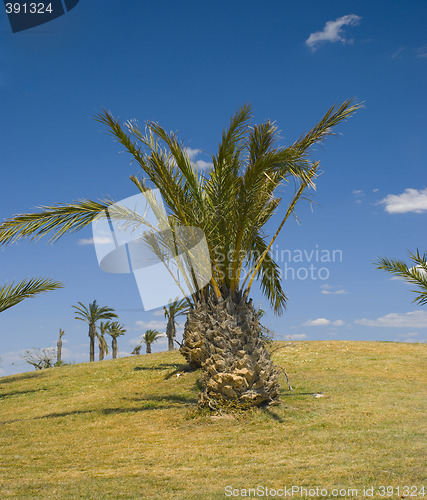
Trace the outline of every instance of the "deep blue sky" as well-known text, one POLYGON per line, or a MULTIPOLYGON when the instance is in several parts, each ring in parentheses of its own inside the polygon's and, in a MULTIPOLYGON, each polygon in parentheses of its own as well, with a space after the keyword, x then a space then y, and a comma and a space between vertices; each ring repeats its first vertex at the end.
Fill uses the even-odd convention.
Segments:
MULTIPOLYGON (((340 133, 313 152, 313 159, 321 159, 323 173, 318 182, 313 211, 304 203, 297 210, 302 225, 290 221, 277 242, 277 250, 342 250, 342 262, 327 263, 328 280, 288 280, 283 284, 289 299, 287 314, 278 319, 269 311, 264 322, 282 338, 423 341, 427 326, 427 313, 413 303, 409 286, 373 268, 372 260, 379 256, 406 258, 406 249, 426 248, 427 183, 425 171, 427 156, 426 136, 427 40, 425 28, 427 5, 424 1, 299 1, 182 1, 83 0, 66 15, 40 27, 13 34, 5 14, 0 14, 1 175, 0 219, 31 210, 40 205, 108 195, 118 200, 137 193, 128 178, 137 169, 93 117, 103 106, 122 119, 155 120, 169 130, 177 130, 191 148, 205 151, 195 159, 209 161, 209 153, 215 151, 221 132, 239 105, 252 102, 256 123, 270 118, 279 124, 283 144, 289 144, 318 121, 330 106, 352 97, 365 102, 365 108, 338 129, 340 133)), ((133 277, 103 273, 98 267, 93 247, 78 242, 91 237, 90 227, 51 246, 47 242, 15 244, 1 251, 0 283, 37 275, 48 276, 64 281, 66 288, 26 301, 0 315, 0 330, 2 334, 0 375, 28 369, 18 357, 25 348, 54 346, 59 328, 66 330, 65 360, 86 361, 88 356, 87 327, 74 319, 72 304, 94 300, 117 309, 129 332, 118 343, 124 356, 149 325, 163 328, 161 312, 143 312, 133 277)), ((289 267, 325 267, 321 262, 281 262, 289 267)), ((268 310, 268 302, 255 292, 255 303, 268 310)), ((165 349, 164 340, 155 349, 165 349)))

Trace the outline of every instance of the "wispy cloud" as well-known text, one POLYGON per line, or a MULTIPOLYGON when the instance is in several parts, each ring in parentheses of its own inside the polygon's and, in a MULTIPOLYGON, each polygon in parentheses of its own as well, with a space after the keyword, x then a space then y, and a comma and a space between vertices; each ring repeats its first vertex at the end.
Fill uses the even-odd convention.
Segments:
POLYGON ((164 312, 163 308, 158 310, 157 310, 153 312, 152 313, 153 316, 160 317, 164 317, 164 312))
POLYGON ((333 326, 337 326, 338 327, 343 326, 345 325, 344 321, 340 320, 335 320, 337 321, 333 321, 332 324, 333 326))
POLYGON ((202 151, 201 149, 195 149, 188 147, 186 149, 187 156, 188 154, 189 159, 193 161, 202 151))
POLYGON ((396 337, 395 336, 395 341, 398 341, 412 343, 424 343, 426 342, 426 338, 421 336, 419 332, 408 332, 410 333, 403 334, 396 337))
POLYGON ((427 211, 427 188, 419 190, 408 188, 403 193, 398 195, 390 194, 377 203, 385 206, 385 211, 391 214, 402 213, 410 213, 408 212, 421 213, 427 211))
POLYGON ((285 336, 286 339, 291 340, 302 340, 308 338, 307 335, 303 334, 293 334, 285 336))
POLYGON ((409 47, 401 46, 391 55, 392 59, 401 59, 405 57, 416 56, 414 57, 421 58, 427 58, 427 44, 420 47, 413 48, 409 47))
POLYGON ((334 291, 328 290, 322 290, 321 293, 327 295, 339 295, 348 294, 348 292, 344 289, 339 289, 334 291))
POLYGON ((417 57, 423 58, 427 58, 427 44, 423 46, 416 49, 415 48, 417 57))
POLYGON ((113 241, 110 237, 106 237, 98 236, 94 238, 80 239, 78 242, 79 245, 91 245, 95 244, 100 245, 109 244, 113 243, 113 241))
POLYGON ((336 288, 330 285, 326 284, 321 286, 321 293, 325 295, 339 295, 348 294, 348 293, 344 288, 340 287, 336 290, 333 289, 336 288))
POLYGON ((325 25, 322 31, 311 33, 305 42, 306 44, 313 52, 316 51, 319 45, 326 42, 330 42, 334 43, 337 42, 348 43, 352 41, 351 39, 346 39, 343 34, 343 28, 346 26, 354 26, 359 24, 361 17, 354 14, 350 14, 336 19, 335 21, 328 21, 325 25))
POLYGON ((149 321, 136 321, 135 325, 135 329, 138 330, 145 330, 149 329, 160 330, 165 329, 166 325, 166 321, 151 320, 149 321))
POLYGON ((340 327, 338 326, 342 326, 345 324, 343 320, 338 320, 332 321, 325 318, 318 318, 313 320, 309 320, 302 324, 302 326, 331 326, 329 325, 340 327))
POLYGON ((366 196, 366 195, 363 190, 358 189, 354 189, 351 193, 355 196, 356 200, 355 200, 357 204, 361 204, 365 198, 366 196))
POLYGON ((196 160, 197 157, 204 152, 200 149, 195 148, 195 149, 187 147, 186 150, 188 156, 192 164, 199 170, 206 170, 212 166, 213 164, 210 162, 205 161, 201 159, 196 160))
POLYGON ((391 313, 376 319, 369 319, 363 318, 355 321, 356 324, 373 327, 382 327, 405 328, 427 328, 427 312, 423 311, 416 311, 412 312, 400 314, 398 313, 391 313))
POLYGON ((207 162, 203 160, 197 160, 195 163, 196 168, 200 170, 207 170, 207 169, 212 167, 213 165, 211 162, 207 162))

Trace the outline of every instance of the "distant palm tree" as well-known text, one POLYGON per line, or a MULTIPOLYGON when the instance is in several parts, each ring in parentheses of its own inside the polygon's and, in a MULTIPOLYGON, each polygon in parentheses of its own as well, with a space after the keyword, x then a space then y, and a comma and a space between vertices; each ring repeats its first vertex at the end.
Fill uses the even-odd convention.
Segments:
POLYGON ((155 330, 150 329, 148 330, 147 330, 143 336, 142 340, 146 345, 146 352, 147 354, 151 353, 151 344, 155 342, 159 338, 163 336, 164 334, 159 332, 155 330))
POLYGON ((112 308, 98 306, 95 299, 87 308, 82 302, 78 302, 79 306, 72 306, 76 311, 75 319, 85 321, 89 325, 90 351, 90 362, 95 361, 95 348, 96 326, 97 322, 104 319, 108 320, 118 317, 112 308))
POLYGON ((141 344, 137 344, 134 348, 132 352, 130 353, 133 355, 140 355, 140 353, 142 346, 141 344))
POLYGON ((26 299, 33 297, 38 294, 64 287, 63 283, 44 278, 32 278, 30 279, 26 279, 15 284, 14 282, 8 283, 4 285, 0 288, 0 312, 4 311, 16 305, 26 299))
POLYGON ((176 325, 177 323, 175 318, 180 315, 188 314, 189 308, 189 303, 186 298, 179 301, 172 302, 167 306, 163 307, 164 311, 164 315, 167 320, 166 335, 168 339, 168 350, 170 351, 174 350, 174 339, 176 335, 176 325))
POLYGON ((419 295, 412 301, 417 303, 420 305, 427 305, 427 251, 422 256, 417 248, 416 253, 408 252, 414 266, 410 267, 401 260, 395 259, 390 260, 386 258, 378 258, 375 262, 377 269, 385 270, 402 278, 406 281, 418 287, 418 290, 411 290, 419 295))
POLYGON ((120 336, 125 334, 126 330, 123 325, 116 321, 114 322, 109 322, 106 332, 108 334, 112 337, 112 355, 113 359, 116 359, 118 352, 117 338, 120 336))
POLYGON ((61 328, 59 331, 59 338, 57 342, 57 366, 60 366, 62 363, 62 338, 65 334, 65 333, 61 328))
POLYGON ((98 340, 99 346, 99 361, 103 361, 105 354, 108 354, 108 346, 104 335, 108 332, 109 324, 109 322, 101 322, 100 324, 99 331, 96 332, 96 336, 98 340))

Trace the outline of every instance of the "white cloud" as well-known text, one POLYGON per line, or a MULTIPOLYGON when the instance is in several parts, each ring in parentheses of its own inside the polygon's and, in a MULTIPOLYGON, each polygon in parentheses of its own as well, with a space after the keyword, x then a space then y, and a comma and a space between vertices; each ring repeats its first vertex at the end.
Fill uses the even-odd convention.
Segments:
POLYGON ((410 343, 424 343, 426 342, 426 338, 420 337, 420 333, 416 332, 411 332, 404 334, 398 336, 393 340, 398 341, 410 343))
POLYGON ((113 241, 110 237, 104 236, 106 237, 98 236, 94 238, 80 239, 78 242, 79 245, 91 245, 95 244, 100 245, 109 244, 113 243, 113 241))
POLYGON ((326 326, 330 324, 331 322, 331 321, 325 318, 320 318, 313 320, 309 320, 302 324, 302 326, 326 326))
POLYGON ((317 50, 319 44, 326 42, 339 42, 345 43, 351 41, 346 39, 343 35, 343 26, 351 26, 358 25, 361 19, 361 17, 354 14, 350 14, 336 19, 335 21, 328 21, 325 25, 322 31, 311 33, 305 43, 313 52, 317 50))
POLYGON ((398 195, 390 194, 377 203, 385 205, 385 211, 391 214, 412 212, 421 213, 427 210, 427 188, 418 190, 416 189, 407 188, 402 194, 398 195))
POLYGON ((331 295, 337 295, 348 294, 348 292, 344 289, 340 289, 335 291, 327 290, 322 290, 321 292, 322 294, 331 295))
POLYGON ((332 290, 335 288, 334 287, 328 284, 326 284, 321 286, 321 293, 327 295, 339 295, 348 294, 348 293, 344 288, 340 287, 336 290, 332 290))
POLYGON ((331 323, 333 324, 331 325, 339 327, 344 325, 345 324, 344 321, 340 320, 337 320, 331 323))
POLYGON ((374 188, 372 192, 374 193, 379 191, 378 187, 377 189, 376 187, 375 190, 374 188))
POLYGON ((195 149, 188 147, 185 150, 190 160, 195 160, 195 158, 203 151, 200 149, 195 149))
POLYGON ((158 310, 157 310, 152 313, 153 316, 160 317, 164 317, 164 312, 163 308, 158 310))
POLYGON ((291 334, 293 335, 289 335, 285 336, 286 339, 291 340, 300 340, 308 338, 307 335, 303 334, 291 334))
POLYGON ((355 195, 363 195, 363 190, 354 190, 351 192, 355 195))
POLYGON ((186 152, 193 166, 197 168, 199 170, 207 170, 207 169, 212 167, 213 165, 211 162, 207 162, 203 160, 200 159, 196 161, 196 159, 199 155, 203 153, 203 150, 199 149, 195 149, 188 147, 187 146, 186 151, 186 152))
POLYGON ((427 312, 423 311, 415 311, 403 314, 395 313, 391 313, 373 320, 371 319, 363 318, 359 320, 355 320, 355 323, 365 326, 376 327, 386 327, 409 328, 427 328, 427 312))
POLYGON ((198 160, 195 164, 197 169, 202 170, 206 170, 212 167, 214 165, 210 162, 207 162, 203 160, 198 160))
POLYGON ((325 318, 318 318, 314 320, 309 320, 302 324, 302 326, 326 326, 330 325, 340 327, 338 326, 342 326, 345 324, 343 320, 338 320, 332 321, 325 318))
POLYGON ((136 321, 135 325, 135 329, 140 330, 144 330, 151 329, 158 330, 165 329, 166 325, 166 321, 150 320, 152 321, 136 321))

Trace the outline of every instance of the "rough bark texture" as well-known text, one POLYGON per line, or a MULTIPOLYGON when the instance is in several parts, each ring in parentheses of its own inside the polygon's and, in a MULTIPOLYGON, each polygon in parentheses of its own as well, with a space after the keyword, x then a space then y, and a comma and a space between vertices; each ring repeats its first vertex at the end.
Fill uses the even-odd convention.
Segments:
POLYGON ((57 342, 57 363, 59 366, 62 362, 62 342, 61 337, 57 342))
POLYGON ((199 401, 199 405, 214 407, 225 401, 234 401, 251 407, 276 401, 279 396, 278 372, 274 367, 269 355, 260 337, 260 326, 252 302, 243 297, 228 298, 216 300, 209 299, 206 303, 198 304, 190 313, 187 319, 184 336, 184 344, 181 351, 193 367, 201 364, 203 372, 202 378, 203 388, 199 401))
POLYGON ((105 350, 104 351, 104 346, 102 341, 99 341, 99 361, 100 361, 104 360, 105 350))
POLYGON ((205 346, 204 333, 207 329, 208 308, 208 304, 203 302, 199 302, 189 311, 184 329, 183 339, 183 343, 180 349, 181 354, 185 357, 188 363, 193 369, 197 369, 201 368, 207 356, 207 352, 205 346))
POLYGON ((146 343, 146 354, 151 354, 151 343, 146 343))
POLYGON ((117 357, 118 347, 117 340, 118 339, 113 337, 112 342, 112 355, 113 359, 116 359, 117 357))
POLYGON ((95 344, 96 328, 94 324, 90 324, 89 327, 90 348, 90 362, 94 362, 95 360, 95 344))
POLYGON ((173 352, 174 348, 174 339, 176 332, 174 321, 169 317, 168 320, 166 329, 166 333, 168 340, 168 350, 173 352))

